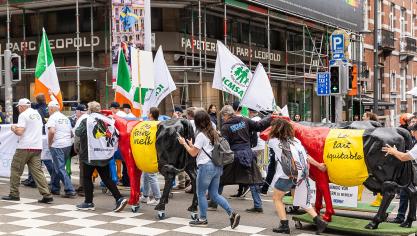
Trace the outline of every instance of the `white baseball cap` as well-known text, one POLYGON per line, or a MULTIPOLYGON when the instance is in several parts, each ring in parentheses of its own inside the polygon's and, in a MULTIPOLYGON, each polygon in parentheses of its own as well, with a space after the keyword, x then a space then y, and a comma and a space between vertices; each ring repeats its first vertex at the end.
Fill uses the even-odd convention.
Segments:
POLYGON ((19 99, 18 104, 17 103, 16 108, 17 106, 21 106, 25 105, 30 106, 31 104, 30 100, 26 98, 21 98, 23 99, 19 99))
POLYGON ((48 107, 53 107, 60 108, 60 106, 58 102, 56 101, 51 101, 50 103, 49 101, 48 107))

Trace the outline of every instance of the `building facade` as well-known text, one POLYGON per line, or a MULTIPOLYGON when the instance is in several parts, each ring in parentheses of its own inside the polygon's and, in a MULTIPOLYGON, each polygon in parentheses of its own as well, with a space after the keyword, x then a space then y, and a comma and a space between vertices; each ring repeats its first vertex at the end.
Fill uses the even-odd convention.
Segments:
MULTIPOLYGON (((334 116, 333 100, 317 96, 315 83, 317 71, 328 71, 330 56, 330 35, 336 29, 344 29, 349 32, 359 32, 363 27, 362 1, 340 0, 329 2, 325 0, 304 1, 300 0, 293 0, 291 4, 286 1, 279 1, 213 0, 189 1, 151 0, 152 47, 155 53, 159 45, 163 47, 166 60, 178 89, 173 93, 173 102, 184 107, 193 106, 201 106, 206 108, 212 103, 219 107, 235 99, 211 88, 217 51, 216 44, 217 40, 226 44, 233 53, 254 70, 258 62, 263 64, 270 78, 277 104, 281 106, 288 105, 291 117, 299 113, 305 121, 317 121, 334 116)), ((42 26, 47 31, 58 72, 62 92, 67 108, 78 99, 77 82, 79 77, 80 84, 79 101, 84 102, 96 100, 106 106, 112 101, 114 94, 112 88, 112 52, 114 45, 126 40, 135 40, 141 48, 143 35, 143 23, 141 19, 130 32, 122 32, 119 17, 123 5, 141 1, 97 1, 93 4, 89 1, 80 0, 78 12, 80 40, 76 39, 77 28, 75 23, 77 18, 75 3, 66 2, 62 3, 43 0, 33 0, 36 4, 24 2, 10 5, 12 16, 9 49, 22 56, 24 63, 23 80, 13 85, 15 102, 19 97, 29 97, 33 94, 34 72, 42 26)), ((6 48, 6 16, 0 14, 0 52, 6 48)), ((171 99, 165 99, 160 107, 163 113, 169 114, 173 104, 171 99)), ((138 3, 136 14, 143 20, 143 3, 138 3)), ((346 118, 355 110, 347 105, 344 114, 346 118)), ((4 90, 0 90, 0 103, 4 95, 4 90)), ((5 12, 4 6, 0 6, 0 12, 5 12)))
MULTIPOLYGON (((378 13, 377 17, 378 25, 379 72, 378 77, 378 99, 384 104, 391 104, 388 106, 383 106, 379 108, 379 115, 391 125, 397 125, 401 113, 412 113, 417 111, 417 97, 406 94, 408 91, 417 86, 416 27, 417 20, 416 15, 417 1, 388 0, 376 0, 378 3, 378 13)), ((362 87, 363 93, 373 96, 374 56, 373 52, 374 48, 373 43, 374 38, 372 33, 374 29, 374 0, 364 0, 365 9, 364 20, 364 59, 367 63, 369 72, 369 77, 362 79, 362 87)), ((365 109, 373 109, 373 106, 365 106, 365 109)))

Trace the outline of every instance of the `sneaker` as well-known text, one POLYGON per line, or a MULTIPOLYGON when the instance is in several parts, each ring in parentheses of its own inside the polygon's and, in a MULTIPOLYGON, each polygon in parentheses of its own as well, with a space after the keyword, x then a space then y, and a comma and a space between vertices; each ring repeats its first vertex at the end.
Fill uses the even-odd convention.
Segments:
POLYGON ((94 211, 95 210, 95 206, 94 203, 84 203, 86 202, 82 203, 78 205, 76 205, 76 209, 79 210, 86 211, 90 210, 94 211))
POLYGON ((154 206, 158 205, 160 201, 159 202, 159 198, 158 200, 154 199, 151 200, 146 203, 149 205, 154 206))
POLYGON ((43 197, 42 199, 38 200, 38 203, 43 203, 47 204, 53 201, 53 197, 43 197))
POLYGON ((8 196, 4 196, 0 199, 4 200, 9 201, 20 201, 20 197, 13 196, 11 195, 6 195, 8 196))
POLYGON ((190 226, 199 227, 205 227, 209 224, 208 223, 207 219, 204 220, 198 219, 191 221, 189 223, 190 226))
POLYGON ((246 209, 245 211, 249 213, 263 213, 263 208, 257 208, 253 207, 255 208, 246 209))
POLYGON ((113 212, 118 212, 122 211, 125 207, 127 205, 128 201, 126 198, 122 197, 120 199, 116 201, 116 206, 113 210, 113 212))
POLYGON ((140 202, 143 203, 148 203, 150 201, 149 197, 147 197, 141 196, 140 198, 140 202))
POLYGON ((240 220, 240 215, 235 212, 232 212, 232 213, 230 217, 230 223, 231 229, 235 229, 239 224, 240 220))

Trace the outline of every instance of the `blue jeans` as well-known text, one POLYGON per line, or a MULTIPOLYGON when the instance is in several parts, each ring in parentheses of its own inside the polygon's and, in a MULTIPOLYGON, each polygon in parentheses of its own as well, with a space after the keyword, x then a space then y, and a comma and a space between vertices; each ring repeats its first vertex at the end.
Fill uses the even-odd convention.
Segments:
POLYGON ((62 181, 64 185, 64 190, 66 194, 70 194, 75 193, 71 180, 66 171, 65 168, 66 161, 70 158, 71 146, 63 148, 55 148, 51 147, 50 150, 53 161, 53 162, 55 169, 55 175, 51 180, 51 191, 54 192, 59 192, 60 190, 60 181, 62 181))
POLYGON ((218 193, 219 189, 220 178, 224 168, 216 166, 210 161, 205 164, 198 165, 197 176, 197 193, 200 219, 204 220, 207 219, 207 211, 208 205, 206 197, 206 192, 208 192, 212 201, 220 205, 227 213, 230 216, 233 211, 226 199, 218 193))
POLYGON ((257 184, 253 184, 255 185, 250 185, 250 189, 254 204, 254 208, 262 208, 262 201, 260 195, 260 186, 257 184))
POLYGON ((408 196, 405 190, 401 189, 400 192, 400 200, 399 204, 398 213, 396 217, 396 218, 401 220, 403 221, 405 220, 405 216, 408 206, 408 196))
POLYGON ((157 200, 161 198, 160 189, 157 176, 157 173, 147 173, 143 172, 142 179, 143 177, 143 196, 148 197, 150 194, 150 190, 152 190, 153 196, 156 200, 157 200))

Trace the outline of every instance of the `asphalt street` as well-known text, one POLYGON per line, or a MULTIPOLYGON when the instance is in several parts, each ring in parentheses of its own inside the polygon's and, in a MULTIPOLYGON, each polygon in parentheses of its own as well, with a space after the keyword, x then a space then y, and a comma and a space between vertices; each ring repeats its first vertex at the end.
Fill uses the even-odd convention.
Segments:
MULTIPOLYGON (((153 210, 153 206, 142 204, 138 213, 132 213, 128 205, 121 214, 115 214, 111 212, 114 206, 114 199, 108 194, 104 194, 99 187, 99 180, 95 181, 94 201, 97 211, 81 212, 75 211, 75 205, 83 201, 83 197, 78 197, 74 199, 69 199, 56 196, 52 204, 45 205, 35 202, 40 196, 36 188, 20 187, 22 201, 20 203, 0 201, 0 235, 87 235, 171 235, 279 235, 272 231, 272 227, 277 227, 279 223, 271 197, 271 192, 262 197, 264 213, 246 213, 245 209, 252 207, 250 192, 245 199, 228 199, 231 205, 241 216, 240 227, 232 231, 229 226, 229 220, 225 212, 220 208, 216 211, 208 211, 208 226, 204 228, 192 228, 188 226, 190 215, 186 210, 191 202, 193 194, 188 194, 183 191, 174 191, 166 209, 167 219, 161 221, 156 218, 156 211, 153 210)), ((292 235, 315 235, 315 227, 305 223, 301 230, 295 229, 293 220, 290 224, 292 235)), ((8 178, 0 178, 0 195, 7 195, 9 190, 8 178)), ((73 184, 78 187, 78 179, 77 160, 73 160, 73 184)), ((229 196, 237 191, 237 186, 227 186, 224 191, 224 196, 229 196)), ((323 235, 353 235, 328 229, 323 235)), ((366 190, 363 197, 363 201, 372 201, 373 195, 366 190)), ((354 215, 370 219, 374 214, 366 213, 354 213, 354 215)), ((129 189, 120 190, 124 196, 129 197, 129 189)), ((389 217, 395 217, 397 206, 389 217)), ((163 189, 163 176, 158 176, 163 189)), ((394 199, 393 204, 398 205, 398 199, 394 199)), ((26 170, 22 180, 27 174, 26 170)))

